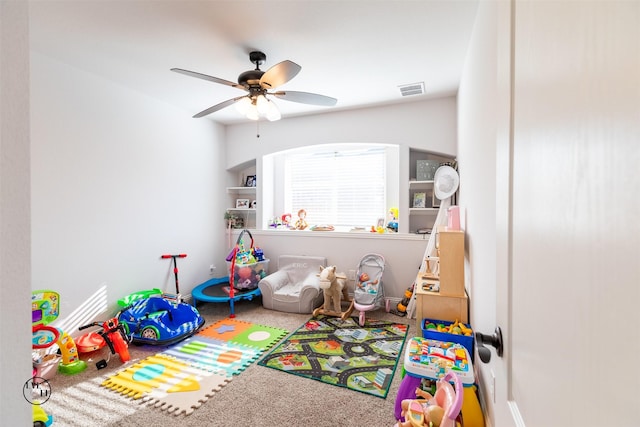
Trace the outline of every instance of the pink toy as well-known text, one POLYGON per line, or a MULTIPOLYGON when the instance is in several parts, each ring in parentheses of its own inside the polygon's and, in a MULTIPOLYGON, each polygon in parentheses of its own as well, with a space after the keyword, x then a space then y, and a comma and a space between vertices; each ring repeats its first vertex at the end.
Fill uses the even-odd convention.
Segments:
POLYGON ((248 267, 243 267, 238 270, 238 274, 241 280, 246 280, 250 278, 252 274, 252 269, 248 267))
POLYGON ((405 421, 398 421, 395 426, 398 427, 421 427, 431 425, 441 427, 456 427, 456 419, 461 411, 463 399, 463 386, 458 376, 453 372, 449 372, 437 382, 435 396, 416 388, 416 397, 421 397, 424 399, 406 399, 402 401, 402 415, 405 421), (453 381, 455 385, 455 389, 449 382, 453 381))
POLYGON ((359 322, 360 326, 364 326, 365 322, 365 312, 384 307, 387 312, 389 311, 388 300, 385 300, 382 285, 382 277, 385 265, 385 260, 383 256, 375 253, 371 253, 363 256, 360 261, 358 266, 357 273, 358 280, 354 289, 354 308, 359 310, 359 322))

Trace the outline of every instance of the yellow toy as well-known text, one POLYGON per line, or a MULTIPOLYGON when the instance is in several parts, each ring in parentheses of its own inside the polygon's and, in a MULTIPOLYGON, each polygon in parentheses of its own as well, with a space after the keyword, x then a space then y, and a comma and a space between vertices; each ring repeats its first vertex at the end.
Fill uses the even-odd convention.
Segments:
POLYGON ((387 225, 387 229, 388 229, 393 232, 398 232, 398 222, 399 212, 398 208, 394 207, 390 208, 389 213, 390 219, 387 225))
POLYGON ((389 310, 394 314, 401 316, 405 316, 406 314, 407 307, 413 295, 413 285, 408 288, 405 291, 403 299, 399 302, 397 304, 396 308, 389 310))

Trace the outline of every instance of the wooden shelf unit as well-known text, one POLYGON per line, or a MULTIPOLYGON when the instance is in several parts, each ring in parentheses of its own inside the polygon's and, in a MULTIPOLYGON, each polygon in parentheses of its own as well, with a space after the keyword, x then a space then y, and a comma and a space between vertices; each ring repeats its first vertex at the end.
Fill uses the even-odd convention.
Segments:
POLYGON ((438 292, 432 292, 423 290, 419 280, 416 280, 416 318, 418 326, 422 324, 422 319, 427 318, 453 322, 457 320, 465 323, 469 323, 468 306, 468 298, 466 294, 462 296, 449 296, 443 295, 438 292))
POLYGON ((446 227, 439 227, 437 235, 437 244, 439 255, 439 270, 440 294, 444 296, 455 296, 460 297, 465 295, 464 272, 464 231, 460 230, 450 230, 446 227))

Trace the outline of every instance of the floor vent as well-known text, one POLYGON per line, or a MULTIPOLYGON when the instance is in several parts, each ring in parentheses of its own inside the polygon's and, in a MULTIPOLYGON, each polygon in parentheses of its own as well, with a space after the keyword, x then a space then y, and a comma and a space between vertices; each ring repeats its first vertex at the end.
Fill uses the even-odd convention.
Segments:
POLYGON ((424 94, 424 83, 422 82, 418 82, 420 83, 415 83, 411 84, 403 85, 399 87, 402 96, 406 96, 419 95, 424 94))

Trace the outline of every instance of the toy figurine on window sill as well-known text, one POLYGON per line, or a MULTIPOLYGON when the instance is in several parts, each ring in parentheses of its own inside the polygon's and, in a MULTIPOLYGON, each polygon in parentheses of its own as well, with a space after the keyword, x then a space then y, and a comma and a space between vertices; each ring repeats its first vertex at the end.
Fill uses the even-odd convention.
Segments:
POLYGON ((387 229, 394 232, 398 232, 398 217, 399 213, 398 208, 392 207, 394 208, 390 208, 389 213, 390 219, 387 225, 387 229))
POLYGON ((291 223, 291 215, 290 213, 286 213, 281 216, 281 228, 288 228, 286 229, 292 228, 291 223))
POLYGON ((308 226, 307 222, 306 221, 306 212, 303 208, 298 211, 298 219, 295 224, 294 228, 297 230, 305 230, 308 226))

